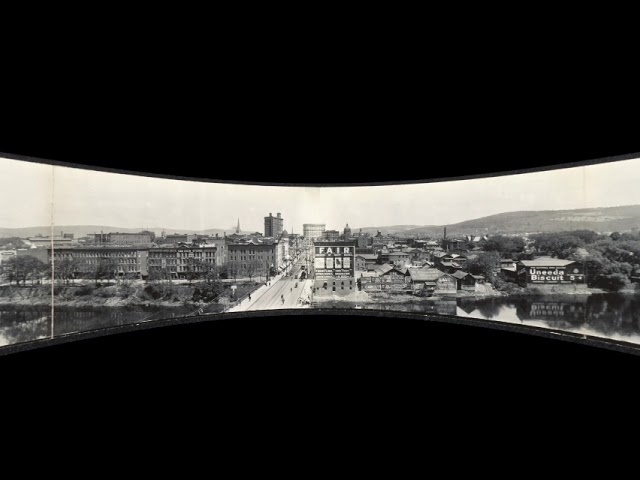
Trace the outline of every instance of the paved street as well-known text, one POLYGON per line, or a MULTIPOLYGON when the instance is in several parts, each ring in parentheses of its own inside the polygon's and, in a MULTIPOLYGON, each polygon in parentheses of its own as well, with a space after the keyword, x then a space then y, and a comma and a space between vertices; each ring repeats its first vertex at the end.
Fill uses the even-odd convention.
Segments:
POLYGON ((252 301, 246 300, 241 304, 234 307, 228 310, 230 312, 297 308, 307 308, 310 306, 304 304, 304 300, 309 299, 312 281, 308 280, 299 280, 295 277, 300 275, 300 265, 295 265, 292 270, 292 277, 287 276, 283 276, 277 280, 272 281, 270 286, 262 287, 252 295, 252 301))

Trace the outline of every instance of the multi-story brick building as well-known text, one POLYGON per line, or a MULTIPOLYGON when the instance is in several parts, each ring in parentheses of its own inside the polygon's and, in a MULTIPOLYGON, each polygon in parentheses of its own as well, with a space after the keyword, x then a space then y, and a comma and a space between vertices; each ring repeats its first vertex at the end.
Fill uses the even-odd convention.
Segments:
POLYGON ((205 240, 201 245, 214 245, 216 248, 216 264, 220 266, 227 264, 227 240, 226 236, 220 237, 217 233, 215 237, 211 237, 205 240))
POLYGON ((283 248, 280 241, 266 239, 262 240, 254 239, 230 243, 227 246, 227 264, 229 268, 229 273, 235 276, 254 275, 274 275, 284 268, 283 248))
POLYGON ((143 231, 136 233, 127 233, 119 232, 99 233, 93 234, 95 244, 100 245, 104 244, 117 245, 126 245, 149 244, 155 240, 155 234, 150 231, 143 231))
POLYGON ((355 291, 355 242, 337 241, 315 241, 313 249, 313 269, 311 273, 314 279, 314 287, 317 293, 330 292, 335 292, 338 294, 347 294, 355 291))
POLYGON ((174 247, 158 247, 149 249, 148 254, 148 264, 149 272, 169 272, 172 278, 184 278, 190 273, 204 273, 209 269, 214 269, 216 266, 216 246, 181 245, 174 247))
POLYGON ((196 235, 192 234, 169 234, 162 237, 161 242, 165 244, 191 243, 196 239, 196 235))
POLYGON ((215 268, 216 246, 208 246, 200 247, 195 245, 189 246, 180 245, 169 247, 151 247, 131 246, 127 247, 105 246, 63 247, 48 248, 48 256, 58 262, 67 259, 76 260, 78 267, 77 273, 81 276, 88 276, 102 263, 108 261, 114 264, 116 274, 120 276, 126 275, 138 278, 146 278, 152 270, 168 272, 172 278, 184 278, 188 272, 203 272, 210 268, 215 268))
POLYGON ((322 235, 321 240, 324 241, 336 241, 340 240, 340 232, 336 230, 325 230, 322 235))
POLYGON ((121 247, 99 246, 83 247, 56 247, 52 250, 51 248, 47 248, 49 260, 54 259, 54 262, 59 262, 65 259, 69 259, 77 261, 78 265, 78 269, 76 273, 81 276, 88 275, 97 268, 102 262, 109 261, 113 261, 115 265, 115 271, 118 275, 122 275, 126 274, 140 278, 145 278, 148 274, 148 266, 147 262, 149 249, 141 247, 121 247))
POLYGON ((326 224, 303 224, 304 247, 310 251, 313 246, 313 241, 321 238, 325 230, 326 224))
POLYGON ((281 217, 281 213, 277 213, 277 217, 273 217, 272 213, 269 213, 270 216, 264 217, 264 237, 277 237, 281 235, 284 229, 283 225, 285 220, 281 217))

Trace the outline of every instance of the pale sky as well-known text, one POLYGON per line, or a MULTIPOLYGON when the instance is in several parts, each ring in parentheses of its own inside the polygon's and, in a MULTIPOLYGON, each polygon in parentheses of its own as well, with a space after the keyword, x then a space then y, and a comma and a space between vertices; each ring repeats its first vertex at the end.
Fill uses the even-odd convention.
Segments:
POLYGON ((581 167, 497 177, 419 184, 363 187, 274 187, 197 182, 124 175, 40 164, 0 158, 0 227, 24 227, 50 225, 51 201, 55 203, 54 216, 56 225, 103 225, 128 228, 157 228, 202 230, 210 228, 234 229, 239 216, 242 230, 263 231, 263 216, 281 211, 288 232, 302 233, 302 223, 325 223, 328 229, 342 230, 348 221, 351 228, 408 224, 419 225, 442 225, 504 212, 523 210, 553 210, 640 204, 640 159, 635 159, 581 167))

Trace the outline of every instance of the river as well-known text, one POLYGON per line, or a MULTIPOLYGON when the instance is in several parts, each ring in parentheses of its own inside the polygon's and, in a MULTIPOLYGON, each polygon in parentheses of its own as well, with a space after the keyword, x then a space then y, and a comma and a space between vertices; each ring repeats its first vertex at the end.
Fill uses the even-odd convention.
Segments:
MULTIPOLYGON (((55 307, 54 336, 58 336, 98 329, 184 316, 194 314, 194 307, 151 307, 55 307)), ((35 307, 0 305, 0 347, 13 344, 47 338, 51 338, 51 308, 44 306, 35 307)), ((203 313, 214 313, 220 310, 221 306, 217 305, 206 306, 203 313)))
MULTIPOLYGON (((595 294, 590 296, 569 296, 468 299, 430 300, 413 298, 403 303, 363 304, 361 308, 391 311, 402 311, 422 314, 427 313, 484 319, 567 331, 640 344, 640 296, 605 294, 595 294)), ((57 307, 55 312, 54 335, 58 336, 97 329, 183 316, 194 312, 193 308, 181 307, 57 307)), ((51 337, 51 310, 46 307, 0 306, 0 346, 8 345, 51 337)), ((352 308, 354 304, 337 300, 320 306, 352 308)), ((216 310, 208 310, 203 313, 212 313, 216 310)))

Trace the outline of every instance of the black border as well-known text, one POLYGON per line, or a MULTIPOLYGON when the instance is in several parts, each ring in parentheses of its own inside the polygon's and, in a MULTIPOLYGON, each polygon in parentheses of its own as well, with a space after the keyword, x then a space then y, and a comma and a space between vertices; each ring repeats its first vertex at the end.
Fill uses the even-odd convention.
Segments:
MULTIPOLYGON (((523 334, 512 324, 490 324, 487 329, 474 322, 463 325, 460 318, 416 319, 368 311, 346 316, 333 311, 321 314, 301 315, 269 312, 267 316, 228 319, 194 318, 179 324, 156 329, 154 325, 131 326, 129 331, 99 336, 94 332, 57 338, 61 343, 0 356, 0 362, 13 390, 41 391, 43 380, 51 390, 79 395, 110 389, 115 396, 100 404, 109 409, 133 392, 148 399, 146 411, 161 398, 183 407, 176 415, 188 410, 188 398, 208 385, 221 392, 247 392, 260 385, 262 395, 299 395, 300 390, 308 392, 306 397, 315 404, 318 389, 343 400, 346 395, 363 396, 379 406, 381 398, 391 398, 392 405, 446 398, 461 402, 460 408, 471 405, 504 410, 506 398, 519 404, 538 400, 542 406, 559 399, 579 404, 587 398, 624 397, 637 368, 638 356, 597 339, 576 339, 557 335, 547 330, 523 334), (496 399, 495 405, 486 404, 486 399, 496 399)), ((640 146, 631 141, 593 144, 594 137, 584 133, 574 136, 541 140, 537 132, 534 139, 518 136, 508 141, 491 137, 479 143, 483 128, 464 147, 458 138, 445 137, 446 146, 423 145, 421 137, 399 152, 394 149, 396 134, 384 145, 366 145, 352 158, 340 152, 343 143, 330 138, 318 151, 319 142, 300 140, 279 161, 285 164, 306 154, 314 161, 331 161, 341 165, 341 175, 352 183, 438 181, 463 172, 466 179, 518 171, 533 171, 595 163, 602 159, 634 157, 640 146), (412 148, 418 151, 407 168, 398 169, 401 178, 391 178, 383 171, 368 171, 361 159, 381 160, 393 153, 411 153, 412 148), (477 160, 472 166, 454 161, 460 156, 477 160)), ((6 148, 0 144, 0 151, 95 169, 113 169, 169 177, 183 173, 188 162, 175 159, 196 158, 194 180, 211 179, 238 182, 273 183, 273 159, 277 157, 278 138, 268 145, 270 153, 254 168, 229 153, 229 143, 250 141, 251 129, 223 145, 175 141, 163 142, 162 133, 123 140, 107 128, 97 133, 81 128, 62 141, 51 141, 53 132, 22 143, 27 148, 6 148)), ((322 183, 322 175, 308 175, 308 169, 282 170, 277 179, 289 183, 322 183)), ((515 409, 516 418, 524 419, 529 413, 515 409)))
MULTIPOLYGON (((85 332, 20 344, 7 346, 0 350, 0 356, 12 353, 25 352, 41 347, 65 344, 72 341, 99 337, 119 332, 123 333, 155 327, 194 323, 206 320, 221 320, 221 316, 190 317, 181 319, 159 320, 152 325, 145 323, 102 329, 97 331, 85 332)), ((396 312, 386 312, 371 310, 360 312, 348 310, 320 310, 311 312, 302 312, 290 311, 230 314, 224 314, 224 318, 267 317, 278 317, 299 314, 304 315, 332 315, 345 316, 352 315, 361 316, 418 319, 427 319, 453 323, 494 328, 493 322, 477 319, 462 319, 458 317, 425 315, 396 312)), ((581 342, 588 345, 626 353, 640 354, 640 347, 630 343, 580 335, 558 330, 499 323, 494 329, 524 333, 551 338, 558 338, 571 342, 581 342)), ((419 183, 425 183, 472 178, 481 178, 495 176, 503 176, 605 163, 637 158, 640 154, 630 153, 624 155, 560 164, 552 168, 542 166, 510 171, 502 171, 494 174, 486 173, 481 175, 458 177, 443 177, 425 180, 409 180, 402 182, 376 182, 370 183, 314 184, 320 186, 400 185, 419 183)), ((53 160, 45 160, 8 153, 0 153, 8 158, 19 160, 78 168, 151 177, 208 182, 227 182, 226 180, 166 175, 101 167, 93 168, 87 165, 53 160)), ((294 183, 278 184, 263 182, 232 181, 228 183, 263 185, 303 185, 294 183)))

